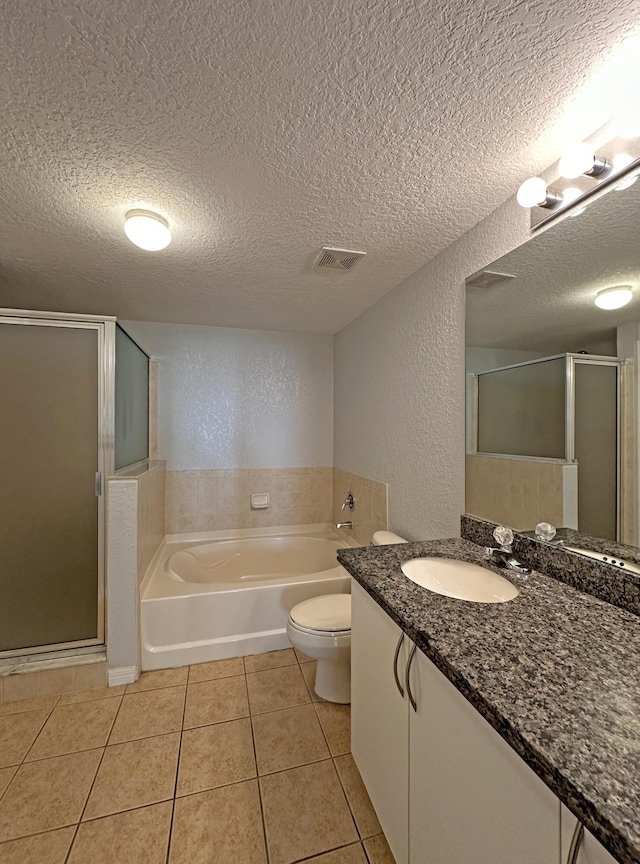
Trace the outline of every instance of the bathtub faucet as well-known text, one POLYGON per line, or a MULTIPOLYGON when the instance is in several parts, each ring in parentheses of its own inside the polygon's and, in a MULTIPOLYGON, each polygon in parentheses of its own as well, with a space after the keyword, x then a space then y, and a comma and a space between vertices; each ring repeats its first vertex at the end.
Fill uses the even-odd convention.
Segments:
POLYGON ((342 528, 353 529, 353 522, 351 521, 346 521, 344 522, 339 522, 336 524, 336 528, 338 529, 342 528))

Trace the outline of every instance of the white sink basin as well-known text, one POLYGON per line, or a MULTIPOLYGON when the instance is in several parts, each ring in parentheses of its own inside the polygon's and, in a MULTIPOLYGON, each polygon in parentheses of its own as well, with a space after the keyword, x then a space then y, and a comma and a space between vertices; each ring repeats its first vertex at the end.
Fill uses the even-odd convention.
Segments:
POLYGON ((402 572, 413 582, 431 591, 446 596, 478 603, 500 603, 509 601, 518 596, 519 591, 511 582, 488 569, 471 563, 456 560, 437 558, 420 558, 410 560, 402 565, 402 572))

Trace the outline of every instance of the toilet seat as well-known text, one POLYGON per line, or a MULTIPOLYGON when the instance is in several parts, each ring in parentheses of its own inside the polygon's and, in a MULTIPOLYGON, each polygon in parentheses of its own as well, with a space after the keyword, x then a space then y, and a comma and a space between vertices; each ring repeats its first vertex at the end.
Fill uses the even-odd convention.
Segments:
POLYGON ((292 609, 289 618, 290 625, 302 633, 333 635, 338 634, 343 634, 351 630, 351 594, 334 594, 316 597, 298 604, 292 609))
POLYGON ((350 628, 346 629, 329 631, 303 627, 298 625, 289 618, 288 623, 288 629, 304 635, 313 636, 326 639, 339 639, 349 637, 351 632, 350 628))

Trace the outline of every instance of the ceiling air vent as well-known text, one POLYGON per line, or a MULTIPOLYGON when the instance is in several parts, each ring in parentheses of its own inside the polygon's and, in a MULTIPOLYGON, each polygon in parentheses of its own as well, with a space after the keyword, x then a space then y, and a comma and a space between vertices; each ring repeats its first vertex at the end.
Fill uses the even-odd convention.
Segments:
POLYGON ((358 251, 326 247, 322 247, 319 255, 313 267, 320 269, 330 268, 345 271, 352 271, 360 259, 364 257, 366 253, 358 251))
POLYGON ((514 275, 497 272, 486 269, 483 269, 470 276, 465 280, 467 287, 489 288, 501 282, 516 279, 514 275))

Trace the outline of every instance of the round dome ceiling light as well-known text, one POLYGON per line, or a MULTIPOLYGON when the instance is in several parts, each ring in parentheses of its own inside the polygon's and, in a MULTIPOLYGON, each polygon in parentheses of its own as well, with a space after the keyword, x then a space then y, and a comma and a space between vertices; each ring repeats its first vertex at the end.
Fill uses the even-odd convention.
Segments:
POLYGON ((158 251, 167 247, 171 241, 171 233, 167 222, 164 218, 153 212, 142 210, 131 210, 125 215, 124 232, 133 244, 147 251, 158 251))
POLYGON ((602 309, 611 310, 621 308, 631 301, 633 294, 631 286, 625 285, 615 286, 599 291, 594 301, 595 305, 602 309))

